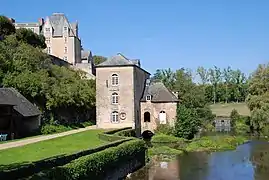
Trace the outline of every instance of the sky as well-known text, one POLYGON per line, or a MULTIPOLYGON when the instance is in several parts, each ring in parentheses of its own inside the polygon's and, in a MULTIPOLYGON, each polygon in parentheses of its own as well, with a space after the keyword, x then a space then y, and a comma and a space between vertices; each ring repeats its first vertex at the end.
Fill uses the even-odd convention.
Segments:
POLYGON ((94 55, 111 56, 115 55, 120 52, 129 58, 140 59, 142 67, 152 73, 157 69, 161 69, 170 68, 174 70, 184 67, 194 70, 199 66, 203 66, 209 68, 215 65, 221 68, 229 66, 235 69, 240 69, 247 74, 253 72, 260 63, 267 63, 269 59, 269 12, 268 14, 269 1, 265 0, 75 0, 76 5, 67 0, 47 0, 43 1, 29 0, 1 0, 0 9, 0 14, 13 18, 18 22, 36 22, 39 18, 48 16, 55 12, 65 13, 70 22, 78 21, 79 25, 79 33, 84 49, 90 49, 94 55))

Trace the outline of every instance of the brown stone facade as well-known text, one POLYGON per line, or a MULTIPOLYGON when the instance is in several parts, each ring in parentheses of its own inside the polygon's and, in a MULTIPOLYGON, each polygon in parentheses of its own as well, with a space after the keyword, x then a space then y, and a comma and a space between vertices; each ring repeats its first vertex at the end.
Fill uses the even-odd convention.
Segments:
POLYGON ((175 102, 157 103, 153 103, 149 101, 147 102, 141 102, 141 112, 142 132, 146 130, 150 130, 150 131, 154 132, 154 131, 160 123, 160 114, 163 110, 164 111, 166 118, 166 124, 168 124, 171 126, 173 126, 175 122, 176 117, 177 103, 175 102), (149 117, 150 119, 148 120, 147 114, 148 112, 150 116, 149 117))
POLYGON ((159 84, 152 89, 147 90, 149 87, 147 83, 150 77, 149 73, 136 64, 130 64, 133 62, 122 55, 118 55, 111 58, 104 63, 96 67, 96 121, 97 127, 106 129, 128 127, 132 127, 136 129, 137 136, 140 136, 143 131, 147 130, 154 131, 160 122, 159 115, 161 111, 166 118, 166 123, 173 125, 176 116, 177 101, 169 96, 174 96, 167 88, 159 84), (144 122, 144 113, 149 111, 150 117, 150 122, 144 122), (142 100, 143 96, 147 95, 151 93, 152 100, 146 101, 142 100), (162 96, 167 98, 163 98, 166 101, 162 101, 162 96), (158 91, 155 91, 157 87, 158 91), (116 77, 117 80, 113 79, 116 77))

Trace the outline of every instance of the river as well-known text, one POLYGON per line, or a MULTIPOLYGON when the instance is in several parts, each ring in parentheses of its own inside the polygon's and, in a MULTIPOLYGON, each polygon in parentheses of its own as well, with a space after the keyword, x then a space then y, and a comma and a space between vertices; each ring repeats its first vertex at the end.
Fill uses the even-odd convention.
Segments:
POLYGON ((242 145, 238 146, 236 150, 230 151, 214 152, 210 153, 202 152, 189 153, 178 157, 171 161, 162 161, 157 157, 152 160, 148 165, 141 169, 131 175, 130 180, 202 180, 269 180, 269 143, 264 140, 253 140, 249 142, 242 145))

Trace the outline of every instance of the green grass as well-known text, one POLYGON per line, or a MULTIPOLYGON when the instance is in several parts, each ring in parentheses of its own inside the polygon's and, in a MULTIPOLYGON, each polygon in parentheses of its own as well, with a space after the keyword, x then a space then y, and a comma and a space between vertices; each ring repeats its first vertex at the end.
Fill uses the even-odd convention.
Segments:
POLYGON ((246 138, 239 136, 232 136, 226 135, 228 136, 215 136, 205 137, 207 136, 197 139, 193 140, 192 142, 188 144, 185 150, 188 151, 192 152, 193 151, 214 151, 227 150, 231 150, 236 149, 237 146, 246 142, 247 140, 246 138))
POLYGON ((240 115, 247 116, 251 115, 250 114, 250 112, 246 104, 247 103, 230 103, 224 104, 226 103, 220 104, 222 103, 216 103, 218 104, 214 104, 210 105, 210 107, 213 113, 217 115, 218 116, 230 116, 231 111, 234 109, 236 109, 240 115))
POLYGON ((31 162, 51 157, 56 156, 74 153, 83 150, 90 148, 93 148, 100 145, 107 143, 108 142, 103 141, 98 138, 98 133, 102 132, 102 130, 90 130, 70 135, 49 140, 39 142, 19 147, 3 150, 0 151, 0 166, 5 165, 17 163, 24 163, 31 162))

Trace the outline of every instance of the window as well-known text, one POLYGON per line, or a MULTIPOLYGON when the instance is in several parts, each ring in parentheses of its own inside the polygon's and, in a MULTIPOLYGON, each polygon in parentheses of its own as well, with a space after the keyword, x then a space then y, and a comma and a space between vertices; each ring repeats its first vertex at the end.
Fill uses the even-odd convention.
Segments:
POLYGON ((67 53, 67 47, 64 48, 64 53, 67 53))
POLYGON ((46 28, 46 30, 45 28, 46 32, 50 32, 50 28, 46 28))
POLYGON ((51 54, 51 47, 48 47, 47 49, 47 53, 50 54, 51 54))
POLYGON ((166 124, 167 123, 166 120, 166 115, 165 111, 160 111, 159 116, 160 124, 166 124))
POLYGON ((150 122, 150 113, 149 112, 145 112, 144 115, 144 122, 150 122))
POLYGON ((64 59, 66 62, 68 60, 67 56, 64 56, 63 60, 64 59))
POLYGON ((147 101, 150 101, 151 99, 151 95, 147 95, 146 98, 147 101))
POLYGON ((50 44, 48 43, 50 43, 50 38, 48 36, 46 39, 46 43, 50 44))
POLYGON ((112 117, 111 122, 114 123, 118 123, 119 122, 119 118, 118 113, 119 112, 116 111, 112 112, 112 116, 111 119, 112 117))
POLYGON ((117 93, 113 93, 112 96, 112 104, 118 104, 118 94, 117 93))
POLYGON ((68 28, 66 27, 64 27, 64 31, 67 31, 68 28))
POLYGON ((112 86, 117 86, 119 83, 118 75, 117 74, 113 74, 112 77, 112 86))
POLYGON ((67 37, 64 37, 64 42, 67 43, 67 37))

